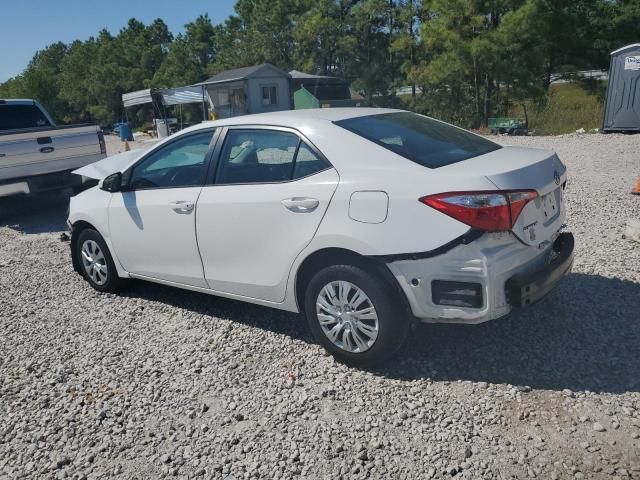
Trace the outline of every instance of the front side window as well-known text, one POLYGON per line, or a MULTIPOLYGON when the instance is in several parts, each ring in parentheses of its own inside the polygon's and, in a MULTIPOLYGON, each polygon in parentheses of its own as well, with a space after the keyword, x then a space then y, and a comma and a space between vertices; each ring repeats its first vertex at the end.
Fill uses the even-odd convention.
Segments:
POLYGON ((36 105, 30 104, 4 104, 0 106, 0 131, 18 129, 23 129, 45 127, 50 126, 50 122, 43 113, 36 105))
POLYGON ((262 106, 273 106, 277 105, 277 91, 276 86, 262 86, 262 106))
POLYGON ((214 132, 209 130, 201 133, 186 136, 173 142, 148 156, 134 167, 130 181, 130 186, 134 189, 165 188, 177 187, 196 186, 203 184, 206 171, 208 149, 214 132))
POLYGON ((408 112, 396 112, 351 118, 335 122, 338 125, 387 149, 421 165, 430 168, 436 168, 479 156, 501 148, 498 144, 464 130, 434 119, 408 112))
POLYGON ((304 177, 328 168, 328 163, 313 152, 313 150, 294 133, 271 130, 255 130, 231 129, 228 133, 220 157, 216 183, 221 184, 273 183, 287 181, 304 177))

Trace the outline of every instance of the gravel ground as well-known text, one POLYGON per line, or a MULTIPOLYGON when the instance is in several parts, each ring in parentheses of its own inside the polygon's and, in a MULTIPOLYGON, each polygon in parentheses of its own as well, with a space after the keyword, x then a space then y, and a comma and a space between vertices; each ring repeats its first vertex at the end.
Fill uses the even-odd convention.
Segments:
POLYGON ((72 271, 67 244, 57 240, 64 223, 66 200, 62 195, 0 202, 0 478, 156 478, 166 476, 182 478, 394 478, 640 478, 640 244, 622 238, 626 218, 640 218, 640 198, 628 194, 640 170, 640 136, 590 135, 503 139, 515 144, 555 148, 570 169, 569 227, 577 237, 577 256, 573 273, 554 292, 538 304, 502 319, 477 326, 432 325, 419 327, 401 356, 379 371, 359 371, 337 363, 312 342, 298 315, 140 282, 120 296, 97 294, 72 271))
MULTIPOLYGON (((123 141, 122 143, 117 135, 106 135, 105 139, 108 155, 114 155, 125 151, 125 145, 123 141)), ((129 142, 130 149, 147 149, 159 142, 159 140, 145 135, 141 135, 136 140, 129 142)))

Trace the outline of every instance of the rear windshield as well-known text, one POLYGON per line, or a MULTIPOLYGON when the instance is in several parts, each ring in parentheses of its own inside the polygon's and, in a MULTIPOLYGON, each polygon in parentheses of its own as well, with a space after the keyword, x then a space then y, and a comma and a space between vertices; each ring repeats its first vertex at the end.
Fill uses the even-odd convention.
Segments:
POLYGON ((37 106, 25 104, 0 104, 0 131, 8 130, 34 128, 50 126, 49 121, 37 106))
POLYGON ((499 145, 464 130, 433 119, 409 112, 397 112, 352 118, 335 122, 338 125, 410 160, 429 168, 436 168, 448 165, 491 152, 501 148, 499 145))

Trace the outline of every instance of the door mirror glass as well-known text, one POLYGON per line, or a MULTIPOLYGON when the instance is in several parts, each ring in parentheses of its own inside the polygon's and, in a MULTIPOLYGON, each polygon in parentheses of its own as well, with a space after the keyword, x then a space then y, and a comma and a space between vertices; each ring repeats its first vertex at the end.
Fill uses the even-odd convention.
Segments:
POLYGON ((106 177, 102 182, 101 189, 110 192, 116 192, 121 190, 122 176, 122 172, 116 172, 106 177))

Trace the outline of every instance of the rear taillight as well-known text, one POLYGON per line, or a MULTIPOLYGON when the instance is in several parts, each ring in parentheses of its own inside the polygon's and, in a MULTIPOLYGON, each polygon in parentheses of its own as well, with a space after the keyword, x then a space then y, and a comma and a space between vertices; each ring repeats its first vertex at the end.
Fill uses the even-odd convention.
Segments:
POLYGON ((103 132, 102 131, 98 131, 97 133, 100 147, 100 150, 102 154, 106 154, 106 145, 103 132))
POLYGON ((451 192, 432 195, 420 198, 421 202, 457 220, 477 229, 490 232, 510 231, 526 204, 538 196, 536 190, 522 190, 520 191, 491 191, 469 192, 451 192))

